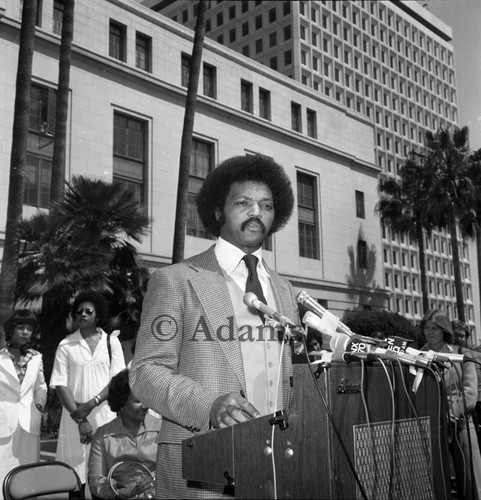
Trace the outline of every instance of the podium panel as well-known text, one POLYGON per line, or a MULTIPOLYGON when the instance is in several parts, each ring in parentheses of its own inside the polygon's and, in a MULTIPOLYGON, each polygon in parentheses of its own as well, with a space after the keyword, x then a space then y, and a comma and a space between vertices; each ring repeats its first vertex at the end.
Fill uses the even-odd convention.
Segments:
POLYGON ((185 479, 226 485, 235 481, 235 498, 268 498, 379 499, 391 498, 428 500, 451 499, 449 465, 444 417, 445 399, 432 373, 427 370, 415 395, 411 390, 414 378, 406 367, 388 367, 387 373, 380 364, 369 365, 334 363, 329 367, 314 374, 309 365, 294 365, 294 401, 286 413, 287 429, 279 424, 271 425, 272 416, 266 416, 228 428, 201 433, 183 442, 183 475, 185 479))

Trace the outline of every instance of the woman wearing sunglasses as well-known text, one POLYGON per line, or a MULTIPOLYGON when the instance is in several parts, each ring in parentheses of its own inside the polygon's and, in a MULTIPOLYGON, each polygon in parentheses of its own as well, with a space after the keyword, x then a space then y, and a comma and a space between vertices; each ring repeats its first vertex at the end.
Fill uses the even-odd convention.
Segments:
POLYGON ((99 292, 89 291, 78 294, 72 305, 72 313, 78 329, 61 341, 57 349, 50 385, 55 390, 63 407, 59 430, 56 459, 65 462, 74 467, 84 485, 87 481, 87 466, 91 437, 98 427, 114 419, 116 415, 109 408, 106 402, 109 380, 126 366, 122 349, 118 338, 106 334, 101 327, 106 318, 107 307, 105 299, 99 292))

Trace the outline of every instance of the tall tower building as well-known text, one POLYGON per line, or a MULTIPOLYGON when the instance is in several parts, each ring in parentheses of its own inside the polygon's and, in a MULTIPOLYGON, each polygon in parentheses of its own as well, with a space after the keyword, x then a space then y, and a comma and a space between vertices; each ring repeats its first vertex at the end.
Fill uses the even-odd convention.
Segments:
MULTIPOLYGON (((211 1, 207 12, 206 36, 310 87, 335 105, 364 116, 373 124, 375 136, 375 159, 384 176, 396 176, 410 151, 423 151, 425 132, 456 125, 458 120, 452 29, 415 1, 372 1, 364 0, 342 1, 315 0, 311 1, 267 1, 211 1)), ((418 322, 422 315, 418 248, 415 243, 405 236, 392 233, 388 227, 382 227, 384 288, 390 291, 388 308, 418 322)), ((426 239, 428 280, 430 307, 444 309, 452 319, 457 316, 450 237, 441 231, 426 239)), ((472 285, 476 273, 471 270, 475 259, 474 246, 469 242, 464 242, 461 249, 467 321, 474 326, 477 295, 477 288, 472 285)), ((164 0, 153 4, 153 9, 190 28, 195 27, 197 2, 164 0)), ((341 135, 343 130, 332 130, 341 135)))

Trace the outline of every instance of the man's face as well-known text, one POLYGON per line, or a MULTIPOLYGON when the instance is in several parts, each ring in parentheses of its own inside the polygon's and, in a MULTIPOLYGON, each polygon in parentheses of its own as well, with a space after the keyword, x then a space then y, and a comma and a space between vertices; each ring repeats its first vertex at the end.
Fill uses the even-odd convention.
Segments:
POLYGON ((466 339, 467 341, 466 333, 464 329, 456 329, 454 332, 455 338, 457 341, 463 345, 466 345, 466 339))
POLYGON ((260 247, 268 235, 273 223, 275 215, 274 203, 271 190, 265 183, 250 181, 232 183, 222 212, 219 208, 216 212, 216 219, 221 220, 223 215, 224 222, 220 229, 220 236, 246 253, 251 253, 260 247))

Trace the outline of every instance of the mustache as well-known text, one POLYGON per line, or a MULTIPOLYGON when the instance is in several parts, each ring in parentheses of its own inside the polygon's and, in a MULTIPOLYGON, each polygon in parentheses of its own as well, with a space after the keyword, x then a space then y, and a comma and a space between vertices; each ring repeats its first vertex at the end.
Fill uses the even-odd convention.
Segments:
POLYGON ((250 218, 245 221, 241 224, 241 231, 245 231, 246 227, 251 223, 253 222, 260 225, 262 233, 266 232, 266 228, 261 219, 256 217, 252 218, 250 218))

